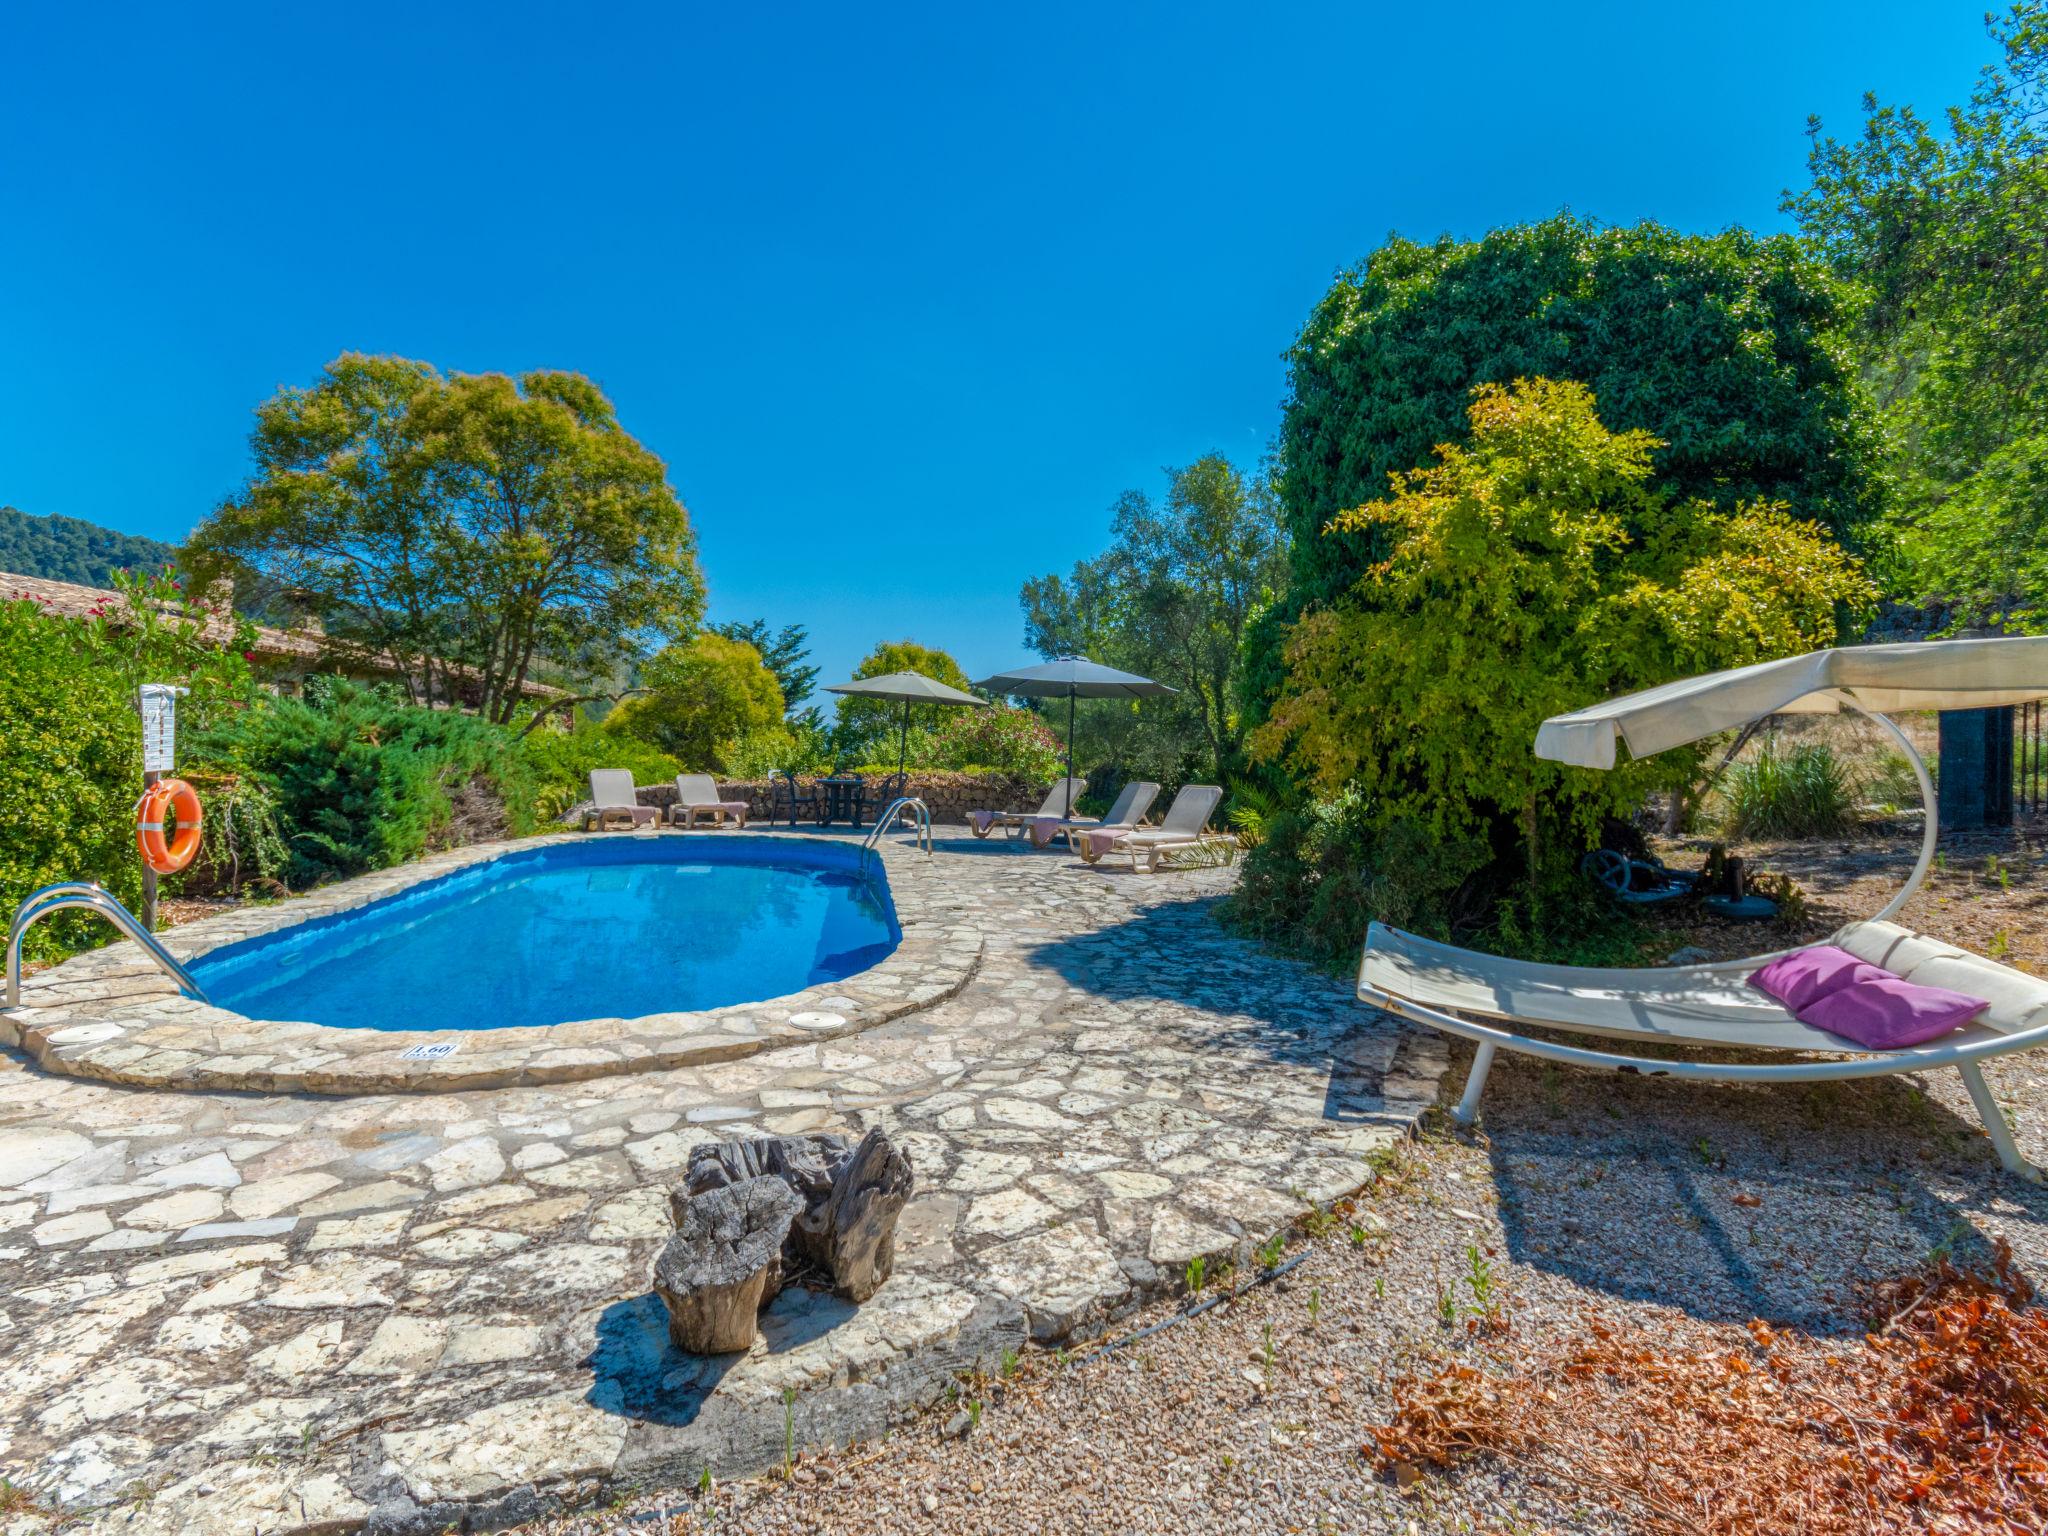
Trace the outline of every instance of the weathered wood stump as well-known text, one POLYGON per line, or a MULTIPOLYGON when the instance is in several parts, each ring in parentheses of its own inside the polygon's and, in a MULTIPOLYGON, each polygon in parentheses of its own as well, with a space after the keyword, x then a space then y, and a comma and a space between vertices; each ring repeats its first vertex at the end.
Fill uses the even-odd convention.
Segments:
POLYGON ((783 1248, 793 1220, 804 1208, 803 1198, 780 1178, 758 1177, 709 1189, 673 1203, 678 1227, 657 1258, 653 1284, 668 1310, 671 1337, 679 1348, 695 1353, 716 1354, 749 1349, 755 1336, 758 1313, 781 1289, 783 1248))
POLYGON ((669 1308, 672 1334, 679 1346, 699 1352, 748 1347, 752 1339, 752 1314, 744 1310, 750 1296, 756 1311, 774 1297, 787 1271, 813 1269, 829 1277, 835 1290, 857 1303, 871 1298, 893 1271, 895 1225, 915 1186, 909 1159, 877 1128, 855 1146, 842 1136, 777 1137, 708 1144, 694 1149, 683 1184, 669 1196, 678 1230, 657 1261, 656 1288, 669 1308), (773 1267, 761 1262, 770 1231, 774 1233, 773 1267), (781 1189, 787 1201, 771 1201, 756 1189, 781 1189), (777 1223, 768 1213, 787 1204, 790 1213, 777 1223), (702 1300, 691 1287, 708 1287, 715 1293, 702 1300))
POLYGON ((857 1303, 871 1298, 893 1271, 895 1225, 914 1188, 914 1173, 907 1158, 880 1129, 871 1130, 836 1173, 829 1192, 814 1221, 807 1211, 801 1231, 806 1245, 816 1244, 822 1266, 831 1274, 836 1290, 857 1303))

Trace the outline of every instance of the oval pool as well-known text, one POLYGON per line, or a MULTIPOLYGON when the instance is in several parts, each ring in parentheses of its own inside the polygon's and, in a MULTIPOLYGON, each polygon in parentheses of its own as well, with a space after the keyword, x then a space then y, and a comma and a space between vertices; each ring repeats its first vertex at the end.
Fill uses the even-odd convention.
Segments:
POLYGON ((880 870, 865 874, 859 848, 772 837, 735 835, 713 838, 600 837, 515 851, 356 908, 220 947, 188 966, 215 1006, 256 1018, 386 1030, 487 1029, 701 1010, 781 996, 865 970, 892 952, 902 937, 880 870))

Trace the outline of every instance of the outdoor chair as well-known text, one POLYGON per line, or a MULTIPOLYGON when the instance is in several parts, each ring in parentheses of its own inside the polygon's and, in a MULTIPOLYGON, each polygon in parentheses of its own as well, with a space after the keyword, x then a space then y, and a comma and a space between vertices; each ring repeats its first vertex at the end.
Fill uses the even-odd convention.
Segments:
POLYGON ((677 798, 670 808, 669 819, 672 826, 693 827, 701 816, 710 817, 714 825, 722 825, 729 820, 744 829, 751 807, 748 801, 721 798, 717 785, 709 774, 681 774, 676 777, 677 798))
POLYGON ((595 769, 589 773, 592 806, 584 813, 582 829, 589 832, 594 825, 600 830, 608 830, 621 825, 628 829, 654 824, 658 818, 658 810, 638 804, 632 773, 625 770, 595 769))
POLYGON ((1030 834, 1035 847, 1049 846, 1057 837, 1065 836, 1071 849, 1078 850, 1077 834, 1081 832, 1134 831, 1142 826, 1156 799, 1160 786, 1150 781, 1127 781, 1104 817, 1071 816, 1061 819, 1039 819, 1031 825, 1030 834))
POLYGON ((797 826, 799 811, 806 812, 814 822, 822 816, 822 804, 816 783, 802 784, 794 774, 784 770, 772 770, 769 776, 770 808, 769 820, 771 824, 786 815, 791 829, 797 826))
POLYGON ((1086 789, 1088 783, 1083 777, 1055 780, 1040 806, 1034 811, 1011 810, 1007 811, 971 810, 967 813, 971 828, 976 838, 986 838, 998 827, 1010 827, 1013 836, 1021 835, 1023 829, 1032 821, 1049 818, 1056 820, 1065 817, 1072 802, 1079 799, 1086 789))
POLYGON ((1207 824, 1224 794, 1219 786, 1184 785, 1169 807, 1159 827, 1139 829, 1123 833, 1083 830, 1080 835, 1087 850, 1096 853, 1092 863, 1109 853, 1129 855, 1134 871, 1156 872, 1162 855, 1176 851, 1202 848, 1225 843, 1234 855, 1236 839, 1214 832, 1207 824))

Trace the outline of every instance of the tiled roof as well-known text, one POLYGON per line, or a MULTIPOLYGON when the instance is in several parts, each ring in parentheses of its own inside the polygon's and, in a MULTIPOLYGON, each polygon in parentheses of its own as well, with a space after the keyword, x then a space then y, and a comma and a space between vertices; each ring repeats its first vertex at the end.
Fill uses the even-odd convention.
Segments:
MULTIPOLYGON (((0 571, 0 600, 30 600, 40 603, 48 612, 65 617, 86 619, 121 607, 126 601, 118 591, 0 571)), ((251 655, 261 659, 319 663, 331 650, 322 635, 257 625, 251 655)), ((376 672, 398 676, 404 669, 386 652, 368 656, 353 650, 333 658, 376 672)), ((225 611, 209 614, 203 633, 208 640, 221 644, 232 638, 232 618, 225 611)), ((522 690, 528 698, 566 697, 564 690, 530 680, 522 690)))

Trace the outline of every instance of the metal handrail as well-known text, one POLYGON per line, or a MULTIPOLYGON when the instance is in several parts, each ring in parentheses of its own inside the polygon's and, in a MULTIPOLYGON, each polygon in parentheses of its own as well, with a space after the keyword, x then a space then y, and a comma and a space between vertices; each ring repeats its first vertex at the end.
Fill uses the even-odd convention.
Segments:
POLYGON ((22 901, 11 924, 6 949, 6 1008, 21 1007, 21 956, 26 932, 35 922, 58 911, 73 909, 96 911, 133 941, 176 982, 181 992, 203 1003, 210 1001, 198 983, 121 902, 96 883, 66 882, 39 888, 22 901))
POLYGON ((864 853, 873 850, 894 819, 903 812, 913 812, 920 845, 928 857, 932 851, 932 836, 929 808, 921 798, 910 796, 898 796, 877 817, 863 844, 864 853))

